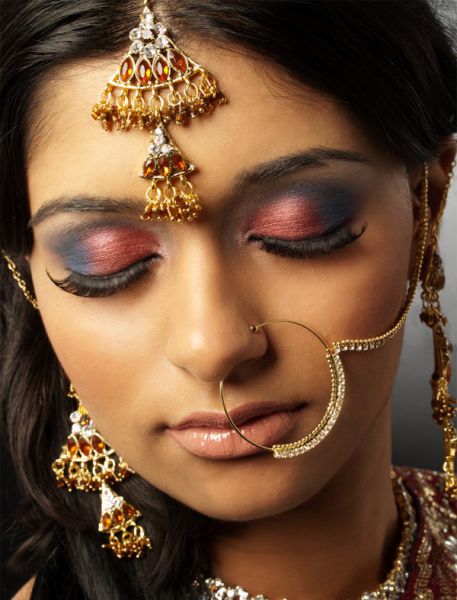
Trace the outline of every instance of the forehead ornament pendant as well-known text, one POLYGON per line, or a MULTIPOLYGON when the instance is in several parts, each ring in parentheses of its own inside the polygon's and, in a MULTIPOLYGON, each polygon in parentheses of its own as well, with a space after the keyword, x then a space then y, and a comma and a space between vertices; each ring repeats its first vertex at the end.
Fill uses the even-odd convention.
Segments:
POLYGON ((112 79, 108 83, 92 111, 92 117, 100 122, 105 130, 117 129, 126 130, 133 128, 151 131, 151 144, 139 177, 151 181, 146 193, 146 204, 142 219, 182 222, 195 220, 201 208, 200 201, 187 177, 195 168, 183 155, 168 133, 166 126, 171 120, 181 127, 197 116, 212 112, 217 104, 223 104, 228 101, 218 88, 215 78, 180 49, 167 34, 167 28, 155 18, 146 1, 138 27, 130 32, 131 45, 112 79))

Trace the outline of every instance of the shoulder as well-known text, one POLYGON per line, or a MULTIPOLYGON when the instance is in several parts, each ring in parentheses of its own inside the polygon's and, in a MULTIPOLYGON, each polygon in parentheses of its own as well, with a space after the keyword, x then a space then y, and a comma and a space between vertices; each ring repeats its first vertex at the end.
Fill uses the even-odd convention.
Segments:
POLYGON ((392 468, 401 478, 408 489, 420 502, 425 507, 432 509, 445 509, 443 515, 455 516, 457 512, 457 500, 453 500, 449 498, 445 491, 445 479, 444 474, 433 470, 401 466, 396 466, 392 468))
POLYGON ((411 552, 411 575, 408 581, 410 592, 405 598, 425 598, 445 600, 457 599, 457 582, 455 576, 457 569, 457 500, 450 499, 445 491, 445 479, 443 474, 432 470, 407 467, 394 467, 394 471, 400 478, 413 500, 417 526, 414 543, 411 552))
POLYGON ((28 600, 31 598, 34 585, 35 581, 35 578, 32 578, 20 589, 12 599, 13 600, 28 600))

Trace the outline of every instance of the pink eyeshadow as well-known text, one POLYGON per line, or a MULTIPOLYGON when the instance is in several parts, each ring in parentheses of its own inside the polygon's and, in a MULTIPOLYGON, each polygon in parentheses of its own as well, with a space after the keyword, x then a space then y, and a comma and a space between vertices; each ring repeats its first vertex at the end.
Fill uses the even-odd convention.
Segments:
POLYGON ((266 206, 259 210, 253 217, 249 223, 249 233, 270 237, 293 240, 308 237, 316 237, 324 233, 328 228, 328 219, 321 209, 317 208, 313 201, 306 201, 302 197, 298 199, 291 198, 286 200, 277 201, 266 206))
POLYGON ((108 275, 124 269, 136 262, 153 254, 158 251, 158 244, 155 238, 146 232, 142 232, 137 230, 130 231, 124 229, 118 229, 100 230, 96 231, 83 240, 83 247, 88 259, 87 270, 87 274, 94 276, 98 276, 108 275))

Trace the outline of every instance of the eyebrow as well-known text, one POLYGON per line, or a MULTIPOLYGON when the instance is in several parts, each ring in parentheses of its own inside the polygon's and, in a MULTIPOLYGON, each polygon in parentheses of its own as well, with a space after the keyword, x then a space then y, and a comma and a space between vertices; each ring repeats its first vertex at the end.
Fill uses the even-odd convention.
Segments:
MULTIPOLYGON (((327 147, 314 147, 307 150, 287 155, 259 164, 248 170, 242 171, 237 178, 234 193, 238 193, 245 187, 274 180, 282 176, 292 174, 307 167, 317 167, 326 166, 329 161, 343 161, 364 164, 371 163, 367 157, 357 152, 327 147)), ((60 213, 85 212, 102 212, 122 214, 143 212, 144 201, 137 198, 126 198, 118 199, 103 197, 83 195, 78 195, 73 197, 61 197, 44 203, 29 220, 28 227, 31 228, 41 223, 48 218, 60 213)))

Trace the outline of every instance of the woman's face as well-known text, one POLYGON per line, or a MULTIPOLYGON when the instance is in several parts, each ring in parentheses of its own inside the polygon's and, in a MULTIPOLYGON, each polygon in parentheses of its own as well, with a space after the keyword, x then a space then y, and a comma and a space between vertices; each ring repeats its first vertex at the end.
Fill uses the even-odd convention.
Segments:
MULTIPOLYGON (((344 106, 311 89, 289 83, 280 70, 255 59, 201 44, 185 49, 214 74, 229 102, 209 115, 194 120, 189 128, 168 127, 181 152, 199 169, 190 177, 204 208, 198 220, 189 225, 140 220, 147 182, 138 177, 149 143, 146 132, 105 132, 90 116, 91 108, 118 62, 87 62, 57 70, 43 88, 28 168, 31 212, 35 217, 33 251, 30 258, 33 280, 44 324, 56 354, 100 432, 138 474, 174 498, 210 516, 225 519, 249 519, 278 513, 307 501, 343 468, 372 430, 389 417, 386 409, 400 351, 400 335, 376 351, 343 354, 348 386, 342 414, 330 435, 315 449, 293 460, 276 460, 268 453, 256 453, 224 424, 194 413, 222 413, 218 381, 224 379, 229 407, 260 407, 278 414, 243 425, 257 441, 293 441, 311 430, 324 414, 329 396, 329 373, 323 350, 311 335, 293 325, 277 324, 252 333, 249 326, 272 318, 304 322, 327 340, 373 336, 385 332, 398 317, 414 255, 413 195, 405 168, 381 151, 344 106), (71 276, 67 291, 55 285, 47 274, 57 281, 71 276)), ((376 442, 387 453, 389 439, 376 442)), ((74 408, 62 397, 63 412, 74 408)))

